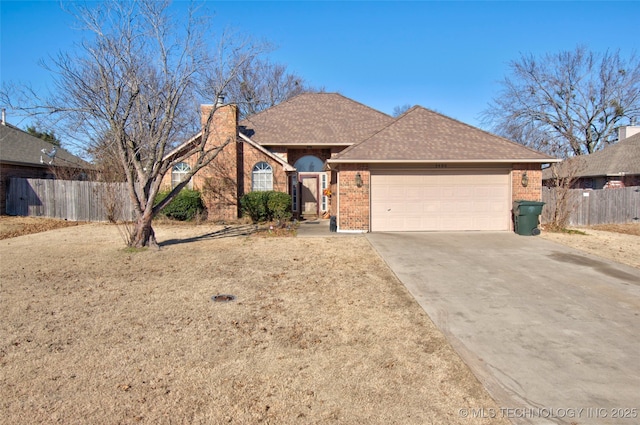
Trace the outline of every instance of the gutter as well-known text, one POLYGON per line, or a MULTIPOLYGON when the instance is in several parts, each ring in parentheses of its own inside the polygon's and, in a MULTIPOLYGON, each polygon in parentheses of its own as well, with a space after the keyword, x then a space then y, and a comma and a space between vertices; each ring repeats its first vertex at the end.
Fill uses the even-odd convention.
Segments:
POLYGON ((260 146, 279 146, 296 147, 305 148, 309 147, 314 148, 321 148, 325 149, 329 147, 338 146, 344 146, 348 147, 354 145, 354 143, 344 142, 338 142, 316 143, 288 143, 285 142, 281 143, 261 143, 260 146))
POLYGON ((487 164, 492 163, 539 163, 541 164, 561 162, 563 160, 557 158, 539 159, 527 159, 522 158, 518 159, 485 159, 479 160, 469 159, 465 160, 445 159, 423 160, 366 160, 328 159, 327 164, 356 164, 360 163, 373 164, 472 164, 483 163, 487 164))

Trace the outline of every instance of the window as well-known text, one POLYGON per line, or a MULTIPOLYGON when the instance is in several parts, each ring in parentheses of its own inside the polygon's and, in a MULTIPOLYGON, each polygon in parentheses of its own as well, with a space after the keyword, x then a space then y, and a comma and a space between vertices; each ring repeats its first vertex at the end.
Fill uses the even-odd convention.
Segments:
MULTIPOLYGON (((186 178, 191 169, 189 165, 183 162, 180 162, 173 167, 171 175, 171 185, 173 189, 186 178)), ((187 187, 191 188, 191 182, 189 182, 187 187)))
POLYGON ((298 185, 297 178, 293 178, 292 181, 291 191, 292 201, 292 209, 293 213, 298 211, 298 206, 297 208, 298 202, 298 185))
POLYGON ((327 175, 322 173, 321 178, 321 187, 323 195, 322 198, 321 210, 323 211, 327 211, 327 204, 328 198, 325 194, 325 189, 327 189, 327 175))
POLYGON ((273 172, 271 167, 268 163, 264 162, 259 162, 253 167, 252 176, 252 191, 268 191, 273 190, 273 172))
POLYGON ((311 155, 307 155, 302 157, 295 162, 294 166, 298 172, 321 172, 323 168, 323 161, 316 157, 311 155))

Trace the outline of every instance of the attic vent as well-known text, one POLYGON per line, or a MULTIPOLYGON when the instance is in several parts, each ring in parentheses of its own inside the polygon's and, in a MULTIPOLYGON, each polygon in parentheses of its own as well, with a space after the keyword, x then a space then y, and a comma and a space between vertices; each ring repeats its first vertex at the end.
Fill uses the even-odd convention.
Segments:
POLYGON ((220 107, 220 106, 224 105, 225 98, 225 94, 223 93, 217 94, 216 107, 220 107))

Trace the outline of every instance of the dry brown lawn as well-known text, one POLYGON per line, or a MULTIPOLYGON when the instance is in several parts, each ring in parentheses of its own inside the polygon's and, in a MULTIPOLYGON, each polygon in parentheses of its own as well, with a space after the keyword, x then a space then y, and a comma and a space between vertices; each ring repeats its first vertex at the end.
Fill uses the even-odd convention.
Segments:
MULTIPOLYGON (((494 402, 422 310, 362 236, 306 239, 301 238, 228 236, 211 226, 160 226, 156 229, 159 240, 169 242, 159 251, 126 251, 116 226, 88 224, 0 240, 0 422, 8 424, 55 423, 127 424, 131 423, 346 424, 486 424, 488 420, 462 417, 460 409, 477 408, 498 409, 494 402), (236 301, 221 303, 211 301, 216 294, 235 294, 236 301)), ((507 423, 501 418, 490 423, 507 423)))
POLYGON ((577 231, 574 233, 560 233, 542 232, 541 237, 572 247, 579 250, 617 262, 635 267, 640 268, 640 227, 640 223, 597 225, 596 226, 571 229, 577 231))

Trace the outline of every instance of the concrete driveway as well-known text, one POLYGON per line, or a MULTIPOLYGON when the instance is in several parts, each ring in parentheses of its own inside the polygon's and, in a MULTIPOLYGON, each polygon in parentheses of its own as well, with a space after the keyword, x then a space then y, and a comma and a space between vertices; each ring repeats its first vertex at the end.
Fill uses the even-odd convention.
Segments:
POLYGON ((372 233, 365 236, 440 329, 501 407, 501 412, 455 412, 486 418, 489 425, 492 415, 507 416, 514 424, 612 424, 631 425, 640 423, 640 270, 595 257, 537 237, 525 237, 510 233, 372 233))

